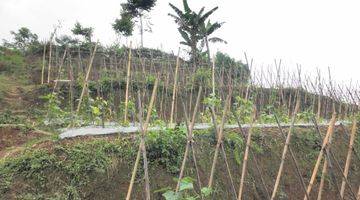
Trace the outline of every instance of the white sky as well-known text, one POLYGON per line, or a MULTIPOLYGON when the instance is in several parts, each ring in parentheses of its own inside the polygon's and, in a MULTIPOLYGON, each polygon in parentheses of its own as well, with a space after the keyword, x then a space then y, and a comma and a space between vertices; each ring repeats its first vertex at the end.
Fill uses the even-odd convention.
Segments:
MULTIPOLYGON (((208 10, 217 5, 220 9, 210 18, 214 21, 223 21, 227 23, 215 35, 227 40, 229 44, 212 45, 212 52, 219 50, 223 51, 238 59, 244 60, 244 51, 255 61, 255 65, 266 67, 273 64, 275 59, 282 59, 284 66, 294 70, 297 63, 302 65, 303 71, 315 72, 318 67, 325 73, 330 66, 334 78, 338 81, 360 81, 360 2, 355 0, 236 0, 188 0, 191 8, 197 10, 204 4, 208 10)), ((116 36, 110 25, 119 15, 121 0, 0 0, 0 39, 11 39, 9 32, 23 26, 28 27, 42 39, 48 38, 53 27, 60 20, 62 24, 60 33, 69 33, 76 20, 86 26, 91 26, 95 28, 94 37, 104 43, 109 44, 116 40, 116 36)), ((144 45, 148 47, 160 48, 169 51, 175 51, 179 46, 180 36, 177 31, 176 26, 167 14, 172 11, 168 5, 169 1, 182 8, 182 0, 158 0, 156 8, 150 13, 153 25, 153 33, 146 33, 144 45)), ((131 39, 135 44, 139 44, 139 37, 136 33, 131 39)), ((121 42, 126 42, 125 38, 121 42)))

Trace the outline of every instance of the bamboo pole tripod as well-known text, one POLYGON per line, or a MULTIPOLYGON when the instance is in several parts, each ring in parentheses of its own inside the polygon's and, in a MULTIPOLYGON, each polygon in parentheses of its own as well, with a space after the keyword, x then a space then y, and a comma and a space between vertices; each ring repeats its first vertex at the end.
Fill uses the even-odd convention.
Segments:
POLYGON ((281 161, 277 175, 275 183, 271 197, 271 200, 274 200, 276 196, 276 194, 280 181, 282 174, 283 169, 285 162, 286 157, 288 149, 289 149, 290 141, 294 126, 296 118, 296 115, 299 109, 300 105, 300 95, 298 94, 296 105, 294 111, 292 115, 291 125, 287 136, 286 139, 282 154, 281 161))
POLYGON ((192 117, 191 122, 189 119, 184 101, 182 99, 182 104, 185 116, 186 121, 187 133, 187 140, 184 154, 182 162, 178 179, 176 187, 175 192, 178 192, 180 188, 181 179, 183 178, 184 170, 185 170, 186 162, 188 158, 189 151, 191 150, 192 154, 193 161, 196 172, 197 177, 197 181, 200 189, 202 188, 202 186, 198 168, 194 145, 193 131, 200 101, 202 91, 202 87, 200 86, 198 93, 197 98, 192 117))
POLYGON ((240 200, 242 199, 244 184, 246 174, 248 157, 249 152, 251 145, 251 140, 253 129, 253 125, 255 121, 256 115, 256 108, 254 107, 252 116, 251 121, 250 128, 247 136, 246 143, 245 151, 244 155, 242 168, 241 175, 239 190, 238 195, 238 200, 240 200))
MULTIPOLYGON (((325 159, 327 159, 328 167, 329 165, 330 176, 333 183, 337 192, 336 195, 337 195, 339 199, 343 199, 340 194, 340 190, 337 184, 336 176, 335 175, 334 168, 332 162, 334 162, 336 168, 338 169, 339 173, 342 177, 349 189, 351 195, 353 199, 356 199, 356 195, 352 188, 350 183, 346 176, 344 176, 344 171, 342 170, 338 160, 337 160, 335 156, 330 148, 326 146, 324 150, 325 159)), ((316 119, 316 118, 313 117, 313 121, 315 128, 316 131, 320 138, 322 138, 322 135, 316 119)), ((333 115, 336 115, 335 111, 333 115)))
POLYGON ((154 87, 152 93, 151 98, 147 112, 146 120, 143 124, 142 119, 142 112, 141 110, 142 108, 140 100, 140 94, 138 95, 139 105, 139 117, 141 133, 141 138, 134 166, 132 173, 128 190, 126 198, 126 200, 130 200, 133 187, 135 180, 135 178, 140 160, 141 154, 142 152, 144 165, 145 181, 145 192, 146 200, 150 200, 150 187, 148 171, 148 166, 146 154, 145 137, 146 137, 148 125, 151 117, 151 114, 155 99, 158 85, 158 77, 155 81, 154 87))
MULTIPOLYGON (((219 144, 221 149, 221 151, 224 161, 226 168, 227 174, 229 178, 230 183, 232 192, 234 199, 237 199, 237 196, 235 187, 231 171, 230 172, 230 168, 227 157, 223 142, 223 138, 221 138, 221 140, 219 144)), ((213 106, 210 107, 212 119, 215 130, 215 133, 218 138, 220 138, 220 134, 220 130, 218 130, 218 127, 216 119, 215 110, 213 106)), ((223 122, 221 126, 223 127, 223 122)), ((227 106, 231 106, 229 105, 224 105, 227 106)), ((222 137, 223 137, 223 133, 221 136, 222 137)))
MULTIPOLYGON (((215 170, 217 162, 219 152, 223 138, 223 131, 227 113, 228 113, 228 109, 230 104, 231 96, 231 92, 229 93, 225 101, 225 104, 223 112, 222 118, 217 137, 217 143, 215 149, 215 151, 212 164, 209 180, 208 185, 209 188, 212 188, 214 177, 215 170)), ((217 127, 214 128, 217 129, 217 127)))
MULTIPOLYGON (((253 157, 254 164, 258 174, 259 174, 262 186, 264 188, 266 196, 267 199, 270 200, 270 195, 266 185, 262 171, 260 169, 259 163, 251 145, 250 144, 249 151, 251 154, 252 159, 253 157)), ((233 114, 236 120, 239 127, 240 133, 246 141, 247 137, 240 122, 240 120, 238 116, 237 117, 234 111, 233 114)))

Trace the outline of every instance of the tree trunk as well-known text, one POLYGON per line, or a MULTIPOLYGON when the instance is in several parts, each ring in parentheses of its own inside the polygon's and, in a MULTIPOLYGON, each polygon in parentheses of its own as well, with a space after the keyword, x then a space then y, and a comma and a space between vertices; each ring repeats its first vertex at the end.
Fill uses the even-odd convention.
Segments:
POLYGON ((141 42, 141 48, 143 48, 143 24, 142 15, 140 15, 140 28, 141 42))
POLYGON ((207 50, 208 57, 207 61, 208 59, 208 64, 212 63, 211 62, 211 60, 210 57, 211 59, 209 44, 207 35, 205 38, 205 42, 207 50))
POLYGON ((196 46, 197 44, 194 38, 191 38, 192 43, 191 44, 191 49, 192 59, 193 67, 195 70, 197 63, 197 48, 196 46))

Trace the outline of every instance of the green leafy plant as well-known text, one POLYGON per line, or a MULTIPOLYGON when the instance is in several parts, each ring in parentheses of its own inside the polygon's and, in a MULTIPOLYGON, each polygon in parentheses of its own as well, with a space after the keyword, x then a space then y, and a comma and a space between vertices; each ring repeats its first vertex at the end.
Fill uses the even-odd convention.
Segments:
POLYGON ((311 122, 312 119, 315 115, 311 109, 311 108, 308 109, 301 112, 297 113, 297 121, 304 122, 311 122))
POLYGON ((93 103, 94 104, 90 106, 92 111, 93 117, 94 115, 94 119, 99 125, 100 121, 103 126, 104 124, 105 119, 110 117, 111 110, 110 109, 108 102, 101 97, 97 97, 93 103))
MULTIPOLYGON (((174 14, 170 13, 168 15, 173 18, 175 22, 178 26, 178 30, 183 40, 180 44, 190 47, 191 51, 190 55, 194 65, 198 64, 199 58, 200 52, 199 54, 198 44, 200 41, 204 41, 208 48, 208 42, 210 41, 208 37, 215 31, 221 27, 223 23, 216 22, 210 23, 208 18, 219 8, 215 7, 207 12, 204 7, 197 12, 192 10, 189 6, 187 0, 184 0, 183 3, 184 11, 173 5, 174 4, 169 3, 169 6, 174 10, 174 14)), ((210 53, 207 49, 208 57, 210 60, 210 53)), ((220 41, 218 37, 212 41, 220 41)))
POLYGON ((273 105, 267 105, 262 111, 259 117, 258 121, 262 123, 276 123, 275 115, 276 115, 279 121, 283 123, 289 123, 290 120, 288 115, 287 113, 287 109, 284 107, 275 108, 273 105))
POLYGON ((14 115, 16 114, 13 114, 11 110, 5 110, 4 112, 0 113, 0 124, 17 124, 24 123, 24 119, 20 118, 21 117, 14 115))
POLYGON ((249 123, 251 122, 251 118, 253 111, 254 105, 252 101, 248 100, 245 99, 239 96, 235 97, 235 103, 233 104, 233 108, 235 111, 235 113, 239 119, 241 123, 249 123))
MULTIPOLYGON (((127 107, 128 111, 128 113, 135 113, 136 109, 136 107, 134 101, 130 100, 129 99, 127 107)), ((123 116, 124 115, 125 107, 125 102, 121 102, 121 105, 120 103, 118 111, 120 116, 123 116)), ((124 122, 125 121, 121 120, 121 125, 128 126, 129 124, 129 122, 128 121, 124 122)))
POLYGON ((224 138, 225 143, 229 145, 230 147, 234 149, 234 156, 235 160, 238 165, 241 165, 243 158, 244 151, 243 150, 245 146, 245 143, 243 137, 236 132, 230 132, 225 135, 225 140, 224 138))
MULTIPOLYGON (((190 177, 183 177, 180 182, 179 191, 177 192, 168 188, 164 188, 166 189, 158 190, 160 191, 167 190, 161 195, 167 200, 192 200, 201 199, 201 197, 205 198, 210 196, 212 192, 211 188, 205 187, 201 188, 201 194, 197 194, 194 189, 193 182, 195 181, 190 177)), ((177 178, 173 178, 175 179, 173 180, 177 182, 177 178)))
POLYGON ((148 158, 151 162, 156 161, 160 165, 164 167, 168 172, 173 173, 177 173, 179 170, 179 166, 181 166, 181 163, 186 141, 186 129, 183 125, 182 127, 178 127, 174 129, 166 129, 159 131, 152 131, 148 133, 147 140, 147 146, 148 158))
POLYGON ((209 96, 204 99, 204 101, 203 101, 206 106, 211 107, 217 108, 218 107, 221 105, 221 100, 220 98, 216 96, 216 94, 211 93, 209 96))
POLYGON ((203 112, 200 113, 200 118, 202 122, 210 123, 212 120, 212 116, 210 108, 213 107, 216 111, 216 109, 220 108, 221 104, 221 100, 220 98, 216 96, 216 94, 211 93, 210 95, 203 100, 204 105, 208 106, 207 107, 207 109, 203 112))
POLYGON ((45 100, 45 107, 47 111, 46 115, 43 121, 44 125, 59 126, 61 126, 70 122, 70 115, 60 107, 61 102, 60 100, 61 96, 60 98, 56 93, 49 93, 49 94, 39 97, 44 100, 45 100))
POLYGON ((210 87, 212 83, 211 84, 211 79, 212 73, 210 68, 200 67, 202 68, 198 68, 195 73, 191 76, 191 80, 190 84, 201 85, 208 87, 210 87))

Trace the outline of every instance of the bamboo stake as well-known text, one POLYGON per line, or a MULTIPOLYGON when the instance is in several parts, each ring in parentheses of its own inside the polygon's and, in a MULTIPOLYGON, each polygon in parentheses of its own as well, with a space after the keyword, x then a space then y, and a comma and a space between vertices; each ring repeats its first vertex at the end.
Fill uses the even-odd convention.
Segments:
POLYGON ((78 48, 78 66, 79 64, 78 69, 79 69, 78 74, 79 72, 79 71, 83 72, 85 75, 85 70, 82 65, 81 52, 80 45, 78 48))
POLYGON ((212 94, 216 95, 215 94, 215 61, 216 57, 214 55, 212 65, 212 94))
POLYGON ((179 57, 180 51, 180 47, 178 50, 178 54, 177 56, 175 72, 174 81, 173 89, 172 100, 171 108, 170 119, 170 125, 171 127, 173 123, 173 119, 175 104, 176 91, 178 79, 178 71, 180 63, 180 59, 179 57))
MULTIPOLYGON (((318 195, 317 200, 321 200, 322 199, 322 195, 323 189, 325 182, 325 177, 327 173, 328 167, 328 159, 325 159, 323 165, 322 173, 319 187, 318 191, 318 195)), ((328 145, 326 146, 326 150, 328 153, 331 143, 332 139, 332 135, 331 137, 330 135, 328 145)))
MULTIPOLYGON (((70 92, 70 96, 69 100, 70 106, 71 115, 73 116, 74 112, 74 85, 75 81, 74 78, 74 72, 72 64, 72 57, 70 53, 69 54, 69 75, 70 83, 69 88, 70 92)), ((71 121, 70 126, 73 126, 73 122, 72 123, 71 121)))
MULTIPOLYGON (((336 114, 334 113, 329 124, 328 130, 325 137, 324 137, 321 149, 319 154, 315 165, 313 170, 311 178, 309 184, 307 188, 307 194, 309 195, 312 189, 312 187, 315 181, 316 177, 320 164, 321 161, 323 157, 325 148, 328 143, 329 139, 333 133, 334 131, 334 127, 336 119, 336 114)), ((306 196, 305 194, 304 200, 306 200, 306 196)))
MULTIPOLYGON (((195 141, 193 139, 193 134, 194 133, 190 132, 191 134, 190 139, 191 137, 191 141, 190 146, 192 151, 192 155, 193 161, 195 168, 197 177, 198 185, 200 189, 201 190, 202 186, 201 180, 200 177, 199 169, 197 164, 196 153, 194 146, 195 145, 195 141)), ((187 111, 186 105, 185 107, 185 102, 182 98, 181 102, 182 101, 183 108, 186 119, 186 127, 189 127, 189 120, 187 118, 188 115, 186 109, 187 111)), ((195 125, 195 117, 197 117, 193 115, 193 121, 195 125)), ((200 191, 200 196, 202 200, 202 198, 201 191, 200 191)), ((202 91, 202 87, 200 85, 200 91, 202 91)), ((200 101, 200 96, 198 98, 200 101)))
MULTIPOLYGON (((260 177, 262 185, 264 189, 268 200, 270 200, 270 198, 271 198, 265 183, 265 179, 264 181, 263 175, 261 171, 256 157, 254 152, 253 151, 253 150, 250 145, 250 150, 252 151, 250 151, 252 158, 253 156, 255 166, 260 177)), ((240 130, 240 132, 244 137, 244 139, 246 139, 245 136, 245 132, 242 127, 239 119, 236 115, 234 111, 233 114, 236 120, 240 130)))
POLYGON ((283 169, 287 153, 290 143, 291 135, 293 131, 294 124, 296 119, 296 115, 299 109, 300 105, 300 96, 298 92, 298 95, 296 104, 292 117, 291 125, 287 136, 281 159, 281 161, 277 176, 274 187, 271 197, 271 200, 275 199, 277 190, 279 185, 283 169))
POLYGON ((357 129, 357 122, 355 117, 354 116, 353 123, 353 124, 351 132, 350 142, 348 147, 348 151, 347 155, 346 162, 344 170, 344 177, 346 177, 342 179, 342 181, 340 193, 341 198, 345 197, 344 196, 345 189, 346 183, 345 178, 346 178, 348 174, 351 161, 352 154, 354 142, 356 137, 357 129))
POLYGON ((46 43, 47 42, 45 42, 43 50, 43 58, 42 63, 43 61, 42 65, 41 78, 41 84, 44 84, 44 75, 45 69, 46 55, 46 45, 47 47, 46 43))
MULTIPOLYGON (((221 152, 222 152, 225 164, 229 178, 231 186, 232 191, 233 193, 234 199, 237 199, 237 196, 235 187, 232 176, 229 165, 227 159, 226 153, 224 147, 223 142, 221 142, 221 152)), ((210 106, 212 119, 215 129, 216 135, 219 136, 219 132, 217 128, 218 127, 217 125, 215 111, 213 105, 211 108, 210 106)))
MULTIPOLYGON (((187 142, 183 159, 181 167, 177 184, 176 189, 175 191, 178 192, 180 187, 181 179, 182 179, 185 168, 188 155, 188 152, 193 139, 193 135, 192 134, 195 122, 195 120, 198 109, 200 102, 200 100, 202 88, 200 85, 200 87, 197 98, 193 113, 191 122, 189 121, 188 120, 187 113, 185 116, 187 125, 188 124, 190 124, 190 127, 187 126, 187 142)), ((184 111, 186 112, 186 107, 184 107, 184 111)))
POLYGON ((249 132, 248 132, 246 145, 245 152, 243 160, 243 164, 242 169, 240 183, 238 196, 238 200, 241 200, 242 198, 244 183, 246 173, 249 150, 251 145, 251 138, 253 129, 253 125, 255 121, 256 113, 256 108, 254 107, 252 119, 252 123, 251 121, 249 132))
MULTIPOLYGON (((352 196, 356 199, 356 195, 352 189, 352 188, 348 180, 344 175, 344 173, 338 161, 331 150, 332 149, 326 148, 324 153, 325 157, 327 160, 331 177, 331 181, 332 180, 336 190, 336 195, 337 195, 339 199, 341 199, 340 194, 340 190, 337 184, 337 182, 336 177, 334 173, 331 169, 333 169, 333 168, 331 161, 330 156, 331 154, 332 158, 335 162, 336 166, 340 172, 341 176, 345 179, 346 183, 348 186, 350 190, 352 196)), ((313 118, 314 126, 315 124, 316 131, 319 135, 320 138, 322 138, 319 127, 318 126, 315 118, 313 118)))
POLYGON ((124 117, 124 121, 126 124, 127 120, 128 105, 129 85, 130 79, 131 67, 132 49, 132 42, 130 42, 129 51, 127 67, 126 85, 125 98, 125 104, 124 117))
POLYGON ((89 62, 87 73, 84 81, 82 90, 79 101, 77 108, 77 113, 79 113, 81 106, 82 100, 84 96, 87 86, 89 77, 90 77, 90 74, 93 62, 96 52, 98 44, 98 42, 97 42, 94 48, 90 61, 90 64, 89 62))
POLYGON ((139 112, 138 116, 140 124, 141 136, 141 149, 143 157, 144 176, 145 182, 145 192, 146 200, 150 200, 150 184, 148 168, 148 163, 146 154, 145 137, 145 133, 143 130, 142 108, 141 101, 141 96, 139 90, 138 92, 138 102, 139 112))
POLYGON ((357 196, 357 200, 360 200, 360 184, 359 187, 357 196))
MULTIPOLYGON (((126 200, 130 200, 133 187, 140 159, 141 154, 143 147, 145 144, 145 140, 141 140, 137 154, 137 155, 132 173, 132 174, 128 190, 126 198, 126 200)), ((155 99, 157 87, 158 87, 158 77, 155 81, 154 87, 153 89, 151 98, 147 112, 147 114, 145 122, 142 129, 143 134, 146 135, 147 130, 151 115, 151 113, 155 99)))
MULTIPOLYGON (((353 191, 349 181, 344 175, 344 171, 342 170, 338 160, 336 158, 330 148, 325 148, 325 154, 327 161, 329 164, 329 171, 331 172, 330 174, 337 193, 335 194, 337 195, 339 199, 341 199, 340 192, 340 188, 338 187, 336 178, 335 173, 330 169, 334 169, 333 168, 330 157, 331 154, 333 160, 336 165, 336 166, 340 172, 340 173, 342 177, 345 181, 349 188, 352 196, 353 196, 353 199, 356 199, 356 195, 354 191, 353 191)), ((320 138, 322 138, 319 127, 317 123, 315 118, 313 118, 314 126, 315 124, 316 131, 319 135, 320 138)))
POLYGON ((325 159, 324 162, 322 172, 320 183, 319 187, 317 200, 321 200, 322 196, 323 189, 325 180, 325 177, 327 173, 328 163, 327 159, 325 159))
MULTIPOLYGON (((220 146, 222 142, 223 132, 225 122, 228 111, 229 106, 231 97, 231 92, 230 92, 227 97, 226 100, 222 117, 222 119, 219 130, 217 145, 216 146, 213 160, 211 169, 210 176, 208 184, 208 187, 211 188, 213 183, 213 179, 216 166, 219 150, 220 146)), ((217 128, 216 126, 215 128, 217 128)))
POLYGON ((49 59, 48 68, 48 72, 47 83, 50 83, 51 69, 51 65, 52 51, 52 41, 53 37, 52 35, 50 39, 49 50, 49 59))
POLYGON ((56 80, 54 84, 53 93, 54 95, 57 85, 58 85, 58 81, 61 77, 61 71, 64 64, 67 52, 67 49, 65 49, 64 52, 61 62, 59 66, 58 73, 56 80))
MULTIPOLYGON (((360 157, 358 152, 357 152, 355 148, 352 148, 352 150, 354 154, 358 161, 359 160, 360 162, 360 157)), ((342 129, 346 134, 346 135, 350 135, 350 133, 348 133, 348 132, 345 128, 343 124, 340 124, 340 125, 342 129)))
MULTIPOLYGON (((295 167, 295 170, 299 178, 303 189, 305 193, 308 200, 310 200, 310 199, 306 191, 306 186, 303 178, 300 171, 299 165, 295 157, 295 155, 290 145, 289 148, 289 152, 295 167)), ((274 115, 274 116, 280 132, 281 134, 284 138, 286 141, 286 137, 280 124, 280 122, 275 112, 274 115)))

